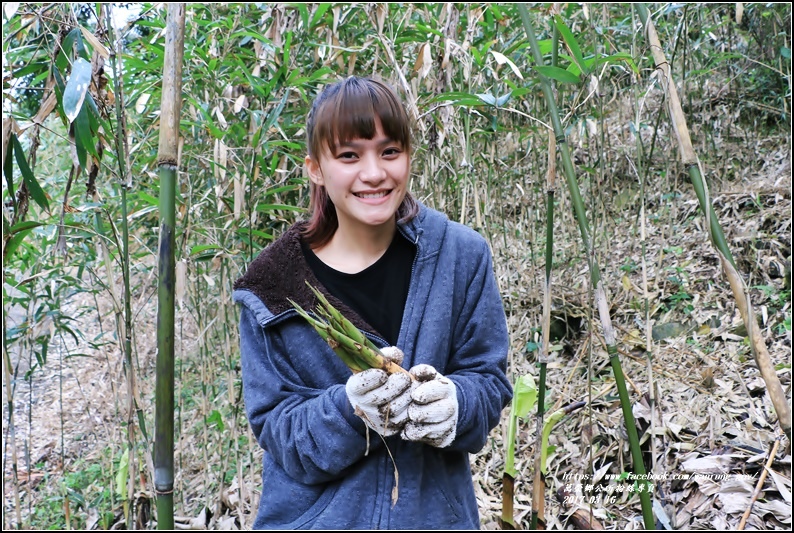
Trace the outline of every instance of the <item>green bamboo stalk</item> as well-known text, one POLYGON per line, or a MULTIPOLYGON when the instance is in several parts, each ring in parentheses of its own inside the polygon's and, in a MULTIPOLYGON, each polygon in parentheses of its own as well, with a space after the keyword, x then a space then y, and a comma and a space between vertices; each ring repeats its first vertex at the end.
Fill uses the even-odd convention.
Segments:
MULTIPOLYGON (((545 261, 545 284, 544 289, 542 343, 538 361, 539 369, 538 401, 536 431, 536 448, 535 453, 532 510, 530 520, 530 529, 537 530, 539 521, 545 523, 544 513, 545 501, 545 480, 541 468, 542 430, 544 426, 545 406, 544 402, 546 389, 546 375, 549 349, 551 294, 551 281, 553 261, 553 238, 554 198, 555 194, 554 185, 556 170, 556 146, 553 132, 549 132, 549 155, 547 177, 546 238, 545 261)), ((557 43, 554 37, 552 42, 557 43)))
POLYGON ((158 346, 155 389, 156 401, 154 454, 157 527, 161 530, 174 530, 173 501, 174 473, 174 377, 175 253, 175 202, 178 162, 179 118, 181 109, 182 67, 184 48, 185 4, 168 4, 167 12, 158 162, 160 181, 160 233, 158 287, 158 346))
MULTIPOLYGON (((553 230, 554 208, 554 185, 556 173, 556 145, 553 131, 550 130, 547 169, 546 246, 545 253, 545 277, 542 328, 542 340, 538 363, 539 367, 538 404, 536 422, 536 447, 535 451, 532 508, 530 519, 530 529, 534 530, 538 529, 538 523, 545 524, 545 477, 541 468, 542 436, 545 414, 546 375, 549 350, 551 299, 551 278, 553 262, 553 230)), ((557 25, 552 24, 552 66, 557 66, 558 53, 559 31, 557 25)), ((559 6, 555 3, 554 8, 555 13, 559 11, 559 6)))
POLYGON ((654 25, 644 4, 638 3, 636 8, 646 30, 646 36, 667 97, 668 111, 678 140, 681 159, 688 172, 701 208, 706 217, 710 240, 719 257, 723 271, 728 280, 748 333, 752 352, 778 417, 781 428, 791 441, 792 435, 791 408, 771 361, 764 339, 757 327, 751 302, 743 279, 739 273, 712 205, 707 184, 701 172, 699 160, 693 148, 686 120, 671 73, 670 67, 665 57, 654 25))
MULTIPOLYGON (((118 128, 114 136, 121 191, 122 225, 122 236, 120 244, 116 235, 116 244, 122 251, 122 276, 124 287, 124 295, 123 324, 119 324, 120 336, 123 340, 124 367, 127 383, 128 399, 127 444, 130 472, 135 472, 135 425, 133 417, 135 413, 144 438, 148 440, 145 423, 142 410, 137 399, 137 385, 132 346, 132 320, 129 257, 129 230, 126 192, 129 181, 126 163, 127 153, 125 143, 126 133, 125 122, 122 107, 123 98, 122 85, 122 76, 118 59, 122 41, 118 40, 118 52, 114 46, 111 51, 110 58, 114 73, 115 111, 118 128)), ((130 524, 130 504, 133 500, 135 476, 129 475, 128 479, 127 496, 123 501, 125 522, 130 524)), ((110 10, 105 11, 108 31, 112 33, 112 24, 110 18, 110 10)))
MULTIPOLYGON (((615 333, 611 321, 605 288, 601 279, 600 268, 595 258, 590 240, 586 214, 572 162, 570 152, 561 123, 550 83, 546 77, 539 73, 538 75, 549 110, 552 123, 561 155, 567 183, 578 223, 589 268, 592 286, 595 292, 595 299, 603 329, 604 336, 620 400, 629 441, 634 471, 641 480, 646 474, 630 400, 617 350, 615 333)), ((535 61, 539 65, 543 65, 543 60, 526 6, 522 4, 517 4, 535 61)), ((640 493, 640 498, 644 522, 646 529, 654 529, 655 525, 649 491, 645 490, 640 493)))

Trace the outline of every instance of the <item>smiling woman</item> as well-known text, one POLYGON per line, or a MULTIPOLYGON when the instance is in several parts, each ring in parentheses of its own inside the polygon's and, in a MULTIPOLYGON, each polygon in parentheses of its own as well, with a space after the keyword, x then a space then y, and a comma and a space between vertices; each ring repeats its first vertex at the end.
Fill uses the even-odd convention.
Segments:
POLYGON ((254 528, 383 529, 478 529, 480 524, 468 454, 480 451, 513 393, 505 374, 508 340, 505 316, 487 242, 474 231, 415 201, 409 192, 411 142, 408 118, 395 92, 379 81, 352 77, 325 88, 312 107, 307 121, 308 153, 305 162, 311 180, 311 220, 297 223, 261 253, 235 285, 234 299, 241 305, 241 357, 246 409, 251 427, 264 451, 263 488, 254 528), (312 310, 318 302, 306 283, 313 286, 387 356, 411 371, 388 374, 376 367, 353 374, 292 304, 312 310))

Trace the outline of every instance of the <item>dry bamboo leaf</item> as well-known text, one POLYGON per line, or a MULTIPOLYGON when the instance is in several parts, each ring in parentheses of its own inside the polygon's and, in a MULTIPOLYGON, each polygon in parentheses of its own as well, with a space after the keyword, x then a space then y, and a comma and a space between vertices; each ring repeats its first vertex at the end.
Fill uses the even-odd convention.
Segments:
POLYGON ((184 306, 184 302, 185 290, 187 282, 187 265, 185 261, 180 259, 180 260, 176 262, 175 269, 175 297, 178 304, 182 307, 184 306))
POLYGON ((235 114, 240 112, 244 108, 248 109, 248 100, 247 95, 243 93, 239 95, 235 101, 233 108, 233 111, 235 114))
POLYGON ((513 72, 518 78, 523 80, 523 76, 518 68, 514 63, 514 62, 504 55, 499 52, 493 50, 489 50, 499 65, 507 64, 513 72))
POLYGON ((725 455, 713 455, 690 459, 681 463, 681 466, 684 471, 691 474, 720 474, 729 472, 735 462, 734 459, 741 456, 734 454, 727 454, 725 455))
POLYGON ((234 182, 234 219, 237 220, 240 218, 244 201, 244 187, 241 179, 239 173, 235 173, 233 180, 234 182))
POLYGON ((36 115, 31 121, 35 124, 42 124, 44 121, 55 108, 57 101, 57 99, 54 91, 49 91, 49 92, 36 115))
POLYGON ((790 504, 792 503, 791 486, 791 480, 787 478, 776 472, 770 468, 767 468, 767 471, 772 478, 774 482, 775 486, 782 497, 784 501, 790 504))
POLYGON ((84 27, 80 26, 80 29, 83 36, 91 45, 94 49, 102 58, 106 59, 110 59, 110 53, 108 49, 104 45, 94 34, 84 27))
POLYGON ((135 109, 138 114, 143 114, 146 108, 146 105, 151 95, 148 93, 144 93, 136 100, 135 109))
POLYGON ((222 140, 218 140, 218 151, 217 164, 219 181, 224 183, 225 179, 227 170, 227 147, 222 140))
POLYGON ((754 508, 762 516, 768 513, 773 514, 776 519, 785 524, 792 524, 792 509, 789 503, 778 500, 770 500, 760 501, 755 501, 754 508))
POLYGON ((412 70, 416 72, 419 79, 424 79, 429 72, 432 66, 430 43, 426 42, 421 44, 420 49, 417 55, 417 60, 412 70))
POLYGON ((216 106, 214 110, 215 114, 222 129, 227 129, 228 127, 228 123, 225 118, 219 106, 216 106))
POLYGON ((5 167, 5 160, 7 152, 8 143, 11 137, 11 132, 14 130, 15 122, 13 118, 9 116, 3 117, 2 146, 2 155, 3 167, 5 167))
POLYGON ((378 34, 382 34, 383 32, 384 23, 388 15, 389 7, 389 3, 376 3, 376 16, 377 22, 378 34))

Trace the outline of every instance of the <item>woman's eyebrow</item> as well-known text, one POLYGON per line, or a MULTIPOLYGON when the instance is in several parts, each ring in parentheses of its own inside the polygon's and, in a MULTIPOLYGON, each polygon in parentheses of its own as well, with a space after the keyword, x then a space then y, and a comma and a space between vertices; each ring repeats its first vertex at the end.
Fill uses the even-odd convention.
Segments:
MULTIPOLYGON (((365 143, 360 142, 353 140, 337 143, 337 148, 346 148, 361 149, 365 143)), ((390 138, 385 138, 376 144, 380 147, 391 144, 398 143, 390 138)))

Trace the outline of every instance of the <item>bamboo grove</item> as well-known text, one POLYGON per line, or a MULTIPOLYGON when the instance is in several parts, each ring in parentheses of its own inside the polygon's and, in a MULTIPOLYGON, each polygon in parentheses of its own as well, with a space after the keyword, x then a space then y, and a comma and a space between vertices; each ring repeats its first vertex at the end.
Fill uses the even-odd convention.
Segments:
MULTIPOLYGON (((770 472, 779 467, 774 455, 791 449, 790 213, 777 214, 790 203, 791 15, 790 4, 50 4, 6 3, 3 28, 4 528, 247 528, 254 521, 261 454, 247 427, 242 401, 236 312, 230 286, 255 256, 306 212, 309 188, 302 168, 307 107, 323 84, 350 74, 379 76, 399 89, 414 124, 413 191, 419 199, 489 238, 511 335, 510 370, 517 398, 485 450, 471 459, 484 502, 480 514, 486 529, 626 526, 634 521, 649 530, 674 521, 673 481, 636 482, 644 487, 596 507, 567 508, 563 473, 591 476, 663 474, 682 465, 692 452, 707 456, 726 443, 714 436, 752 429, 770 472), (671 405, 673 394, 707 406, 710 420, 679 419, 693 406, 671 405), (738 420, 717 387, 733 389, 746 416, 738 420)), ((693 518, 677 527, 712 527, 693 518)), ((740 513, 725 518, 732 527, 740 522, 740 513)), ((740 527, 753 515, 750 502, 740 527)))

